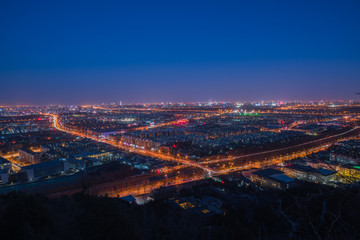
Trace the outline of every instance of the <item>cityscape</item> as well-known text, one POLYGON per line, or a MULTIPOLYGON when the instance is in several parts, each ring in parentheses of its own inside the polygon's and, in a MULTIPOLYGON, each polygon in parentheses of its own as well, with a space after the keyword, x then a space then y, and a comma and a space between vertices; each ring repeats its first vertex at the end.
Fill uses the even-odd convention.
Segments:
POLYGON ((314 239, 360 239, 360 92, 359 2, 350 1, 300 4, 279 1, 275 3, 216 2, 170 3, 125 3, 121 1, 109 1, 94 3, 68 2, 60 3, 41 1, 34 3, 5 1, 0 3, 0 81, 0 230, 5 239, 314 239))
POLYGON ((120 198, 132 204, 142 205, 158 199, 169 201, 173 207, 205 218, 224 214, 237 198, 232 195, 244 189, 255 191, 287 191, 301 187, 306 182, 341 189, 359 185, 360 176, 360 101, 282 102, 210 102, 125 105, 116 103, 96 105, 63 106, 59 105, 37 106, 1 106, 1 182, 0 193, 22 192, 28 194, 38 193, 53 198, 81 193, 99 197, 120 198), (189 196, 182 192, 204 187, 208 189, 199 196, 189 196))

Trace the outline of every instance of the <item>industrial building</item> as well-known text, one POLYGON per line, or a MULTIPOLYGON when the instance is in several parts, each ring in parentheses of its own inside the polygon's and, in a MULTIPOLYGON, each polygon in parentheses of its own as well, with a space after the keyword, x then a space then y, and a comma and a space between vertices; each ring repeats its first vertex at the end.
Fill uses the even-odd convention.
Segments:
POLYGON ((31 181, 39 179, 45 177, 59 174, 67 171, 68 169, 68 163, 64 160, 54 160, 52 161, 35 164, 23 167, 21 170, 22 172, 26 172, 28 181, 31 181))
POLYGON ((287 189, 291 188, 295 186, 295 182, 293 178, 291 178, 288 176, 284 175, 284 172, 271 168, 265 168, 267 169, 260 170, 252 173, 251 178, 251 180, 263 187, 268 187, 278 189, 287 189))
POLYGON ((336 172, 331 170, 321 168, 319 169, 312 168, 311 166, 304 166, 297 164, 291 164, 293 165, 285 166, 283 169, 286 175, 290 176, 290 177, 306 181, 324 184, 328 184, 336 179, 336 172))

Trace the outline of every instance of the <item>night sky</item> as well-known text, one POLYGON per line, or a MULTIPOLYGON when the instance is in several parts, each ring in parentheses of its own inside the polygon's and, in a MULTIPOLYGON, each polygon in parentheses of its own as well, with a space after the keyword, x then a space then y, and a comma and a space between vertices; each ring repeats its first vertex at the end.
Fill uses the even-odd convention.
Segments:
POLYGON ((148 1, 57 1, 53 0, 35 1, 0 0, 0 104, 79 104, 113 102, 136 103, 140 102, 193 101, 222 100, 226 101, 251 100, 310 100, 333 99, 356 99, 355 92, 360 90, 360 1, 331 0, 321 1, 268 1, 148 1))

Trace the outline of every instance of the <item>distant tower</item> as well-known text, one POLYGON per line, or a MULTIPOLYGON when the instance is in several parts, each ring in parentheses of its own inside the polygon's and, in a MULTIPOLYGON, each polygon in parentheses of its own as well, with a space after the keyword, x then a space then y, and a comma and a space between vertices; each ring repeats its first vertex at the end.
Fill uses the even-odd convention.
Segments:
POLYGON ((120 100, 119 105, 122 106, 122 101, 121 102, 120 100))

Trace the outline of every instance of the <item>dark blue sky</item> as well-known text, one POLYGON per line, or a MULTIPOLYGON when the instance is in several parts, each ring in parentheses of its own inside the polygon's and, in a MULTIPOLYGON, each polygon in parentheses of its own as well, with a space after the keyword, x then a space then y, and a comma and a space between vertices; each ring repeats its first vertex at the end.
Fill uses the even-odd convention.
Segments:
POLYGON ((34 1, 0 0, 0 104, 26 103, 31 104, 63 103, 68 104, 114 102, 192 101, 213 99, 234 101, 238 100, 355 99, 354 91, 360 91, 360 1, 331 1, 268 1, 122 1, 34 1))

